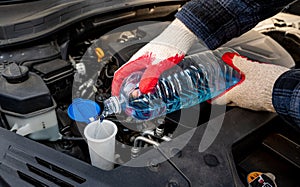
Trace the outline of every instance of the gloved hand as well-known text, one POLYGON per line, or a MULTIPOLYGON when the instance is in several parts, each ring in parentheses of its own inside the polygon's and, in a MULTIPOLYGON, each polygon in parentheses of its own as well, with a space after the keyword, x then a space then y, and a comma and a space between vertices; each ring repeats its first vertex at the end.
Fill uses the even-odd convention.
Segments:
POLYGON ((272 112, 276 112, 272 104, 272 93, 274 84, 280 75, 289 70, 290 69, 280 66, 274 65, 256 62, 250 60, 235 53, 225 53, 222 57, 223 61, 238 71, 242 72, 242 80, 236 85, 227 91, 223 94, 212 100, 212 103, 217 104, 227 104, 231 106, 237 106, 254 110, 258 111, 263 110, 272 112))
POLYGON ((146 93, 150 92, 154 89, 161 74, 166 70, 176 65, 183 59, 185 55, 197 38, 182 22, 177 19, 175 19, 162 33, 142 48, 135 54, 131 58, 127 63, 122 66, 115 72, 114 77, 112 84, 112 95, 117 96, 119 95, 121 85, 124 79, 129 76, 132 72, 139 71, 145 71, 140 81, 139 86, 141 93, 146 93))

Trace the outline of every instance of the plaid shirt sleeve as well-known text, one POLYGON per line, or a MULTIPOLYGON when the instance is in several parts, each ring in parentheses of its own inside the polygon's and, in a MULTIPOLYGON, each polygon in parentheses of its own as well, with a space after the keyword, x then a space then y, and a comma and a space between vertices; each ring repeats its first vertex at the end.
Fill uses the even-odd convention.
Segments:
POLYGON ((274 85, 272 96, 272 102, 275 109, 277 113, 281 115, 284 119, 290 123, 300 127, 300 69, 295 69, 286 72, 280 76, 277 80, 274 85))
POLYGON ((274 15, 277 13, 294 0, 192 0, 184 5, 180 11, 175 16, 184 23, 198 38, 202 39, 210 49, 214 49, 235 37, 239 36, 254 27, 258 22, 274 15))

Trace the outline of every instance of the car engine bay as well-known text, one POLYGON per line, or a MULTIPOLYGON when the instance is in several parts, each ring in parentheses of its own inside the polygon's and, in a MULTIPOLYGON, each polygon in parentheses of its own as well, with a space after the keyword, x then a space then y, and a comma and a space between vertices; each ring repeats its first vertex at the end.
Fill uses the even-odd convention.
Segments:
MULTIPOLYGON (((71 1, 67 0, 59 1, 50 0, 45 3, 40 1, 20 2, 0 5, 0 20, 0 154, 0 186, 155 186, 247 186, 246 175, 253 171, 271 172, 275 175, 278 186, 299 186, 298 177, 300 172, 299 129, 288 124, 275 114, 266 112, 256 112, 234 107, 217 106, 204 102, 194 107, 180 110, 152 120, 137 123, 125 114, 111 115, 106 118, 117 124, 115 164, 112 171, 104 171, 91 165, 87 143, 83 133, 86 123, 73 121, 68 115, 68 108, 74 99, 79 98, 93 100, 103 108, 103 101, 110 97, 112 79, 116 70, 125 63, 140 48, 164 30, 172 20, 176 11, 186 2, 165 0, 161 1, 71 1), (201 147, 203 140, 207 133, 215 131, 218 126, 219 130, 208 146, 201 147), (10 13, 5 11, 8 6, 13 7, 10 13)), ((294 6, 289 7, 281 13, 260 23, 253 29, 241 36, 233 39, 224 45, 253 60, 294 68, 300 68, 300 3, 296 2, 294 6)), ((206 49, 196 43, 189 51, 187 56, 198 53, 206 49)))

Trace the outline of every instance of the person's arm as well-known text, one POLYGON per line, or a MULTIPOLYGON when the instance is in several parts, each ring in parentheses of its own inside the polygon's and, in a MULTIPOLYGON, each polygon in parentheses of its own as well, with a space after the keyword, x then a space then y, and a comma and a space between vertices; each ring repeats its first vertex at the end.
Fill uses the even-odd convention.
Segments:
POLYGON ((183 6, 181 10, 176 15, 177 18, 210 48, 210 49, 214 49, 225 43, 235 37, 239 36, 254 27, 259 22, 276 14, 277 13, 294 0, 192 0, 183 6))
POLYGON ((272 99, 273 105, 277 113, 281 116, 287 121, 292 124, 297 125, 300 127, 300 70, 298 69, 294 69, 296 70, 291 70, 286 72, 280 76, 277 80, 274 85, 272 96, 272 99))
POLYGON ((112 85, 112 95, 119 95, 121 86, 125 78, 135 71, 145 71, 140 82, 139 87, 142 93, 148 93, 153 90, 161 74, 168 69, 173 67, 182 60, 187 52, 198 37, 200 43, 206 44, 208 48, 213 49, 218 47, 234 37, 238 36, 249 30, 260 21, 279 12, 282 8, 294 0, 206 0, 194 0, 184 5, 180 11, 176 15, 177 18, 158 36, 151 41, 132 56, 130 60, 120 68, 115 73, 112 85))

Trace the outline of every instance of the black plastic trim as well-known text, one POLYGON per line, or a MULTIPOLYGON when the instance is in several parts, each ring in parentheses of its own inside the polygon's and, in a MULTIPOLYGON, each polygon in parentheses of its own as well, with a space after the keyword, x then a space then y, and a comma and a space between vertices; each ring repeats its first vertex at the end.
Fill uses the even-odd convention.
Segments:
POLYGON ((18 4, 8 7, 4 5, 0 7, 0 25, 0 47, 9 46, 18 43, 22 43, 28 40, 37 39, 59 30, 67 26, 91 17, 97 15, 106 14, 109 12, 126 10, 131 10, 136 11, 139 7, 148 6, 150 5, 155 8, 161 6, 174 4, 181 5, 186 1, 180 0, 163 0, 158 2, 151 0, 146 1, 138 0, 120 0, 116 1, 108 0, 75 0, 77 1, 69 0, 48 0, 46 1, 40 1, 18 4))

